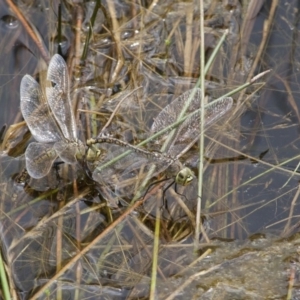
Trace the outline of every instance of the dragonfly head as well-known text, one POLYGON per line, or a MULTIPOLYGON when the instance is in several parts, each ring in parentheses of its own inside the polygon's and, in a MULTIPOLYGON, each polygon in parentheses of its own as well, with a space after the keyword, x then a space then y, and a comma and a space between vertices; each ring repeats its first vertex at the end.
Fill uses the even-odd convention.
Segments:
POLYGON ((194 173, 193 172, 190 168, 186 167, 185 167, 181 170, 180 170, 176 176, 175 181, 179 184, 185 186, 190 184, 194 177, 194 173))

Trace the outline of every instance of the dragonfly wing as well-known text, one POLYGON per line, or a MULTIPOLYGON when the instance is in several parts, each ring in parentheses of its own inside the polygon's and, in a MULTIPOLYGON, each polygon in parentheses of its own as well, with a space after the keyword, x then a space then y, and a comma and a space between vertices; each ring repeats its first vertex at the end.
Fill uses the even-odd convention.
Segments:
MULTIPOLYGON (((204 113, 204 126, 207 127, 213 124, 232 108, 233 103, 233 99, 229 97, 225 97, 216 102, 211 105, 206 107, 204 113)), ((201 114, 200 112, 185 120, 179 128, 180 134, 178 138, 183 137, 184 140, 187 137, 193 138, 199 136, 199 123, 201 118, 201 114)), ((198 98, 196 102, 199 102, 198 98)))
POLYGON ((57 153, 53 148, 53 144, 48 144, 36 143, 34 142, 29 144, 25 152, 26 168, 30 176, 36 179, 42 178, 48 174, 53 163, 57 157, 57 153))
MULTIPOLYGON (((186 147, 188 143, 191 143, 196 141, 200 134, 200 129, 201 111, 200 113, 195 114, 191 117, 186 119, 178 128, 176 135, 169 147, 168 153, 173 156, 176 156, 182 152, 186 147)), ((205 108, 204 115, 204 127, 206 128, 212 125, 216 122, 232 108, 233 103, 233 99, 229 97, 225 97, 205 108)), ((199 102, 198 98, 196 102, 199 102)))
POLYGON ((115 171, 116 171, 115 167, 111 166, 108 167, 103 170, 98 170, 98 167, 105 163, 109 161, 112 156, 108 153, 112 153, 114 151, 108 152, 108 148, 101 146, 100 152, 100 161, 94 161, 88 162, 89 167, 92 173, 93 180, 97 182, 104 197, 108 203, 109 207, 118 207, 119 198, 115 192, 115 184, 116 176, 114 176, 115 171))
MULTIPOLYGON (((178 154, 185 148, 188 141, 192 141, 198 138, 200 134, 200 128, 201 112, 193 115, 192 117, 188 118, 179 126, 175 143, 172 143, 169 149, 169 153, 176 156, 178 154)), ((229 97, 225 97, 216 102, 211 105, 206 107, 204 113, 204 127, 206 128, 212 125, 216 122, 232 108, 233 103, 233 99, 229 97)))
POLYGON ((107 143, 101 143, 98 149, 99 152, 100 150, 100 159, 94 171, 93 175, 100 174, 101 172, 101 178, 107 178, 109 181, 109 177, 113 175, 114 174, 119 174, 125 170, 129 165, 131 165, 134 160, 134 154, 136 153, 132 153, 119 160, 118 160, 114 163, 103 169, 102 170, 102 165, 103 165, 109 162, 119 155, 128 150, 128 149, 125 148, 121 146, 107 143))
POLYGON ((52 58, 49 65, 47 75, 47 80, 51 81, 52 86, 46 88, 46 93, 49 105, 50 106, 56 120, 59 125, 64 136, 68 140, 77 140, 76 125, 70 98, 69 89, 69 77, 67 68, 66 64, 64 60, 60 55, 56 54, 52 58))
POLYGON ((65 162, 69 164, 75 164, 79 158, 80 159, 84 154, 84 146, 81 141, 75 142, 67 142, 64 140, 57 142, 54 144, 54 148, 57 153, 61 159, 65 162))
POLYGON ((148 182, 151 181, 151 178, 155 177, 159 171, 163 171, 159 165, 155 164, 151 164, 151 162, 146 159, 142 157, 136 157, 135 162, 123 171, 120 175, 118 179, 118 183, 116 186, 116 193, 121 197, 125 197, 130 200, 134 198, 138 191, 141 192, 145 192, 141 188, 148 174, 152 174, 149 178, 148 182), (151 168, 155 166, 154 172, 151 172, 151 168))
POLYGON ((20 92, 21 100, 20 105, 22 114, 32 134, 37 141, 45 143, 49 143, 57 141, 61 139, 62 137, 61 133, 55 121, 50 112, 50 109, 48 105, 40 87, 36 80, 29 75, 25 75, 22 79, 20 87, 20 92))
MULTIPOLYGON (((188 141, 192 141, 200 135, 200 127, 201 111, 188 118, 178 127, 176 134, 171 142, 167 151, 170 156, 177 156, 186 146, 188 141)), ((193 92, 193 90, 189 90, 177 98, 164 108, 155 119, 151 128, 152 132, 157 132, 174 123, 178 118, 185 104, 193 92)), ((233 102, 232 98, 226 97, 215 103, 205 108, 204 117, 204 126, 207 127, 215 122, 223 116, 227 111, 231 109, 233 102)), ((200 108, 201 89, 197 89, 192 99, 185 115, 192 113, 200 108)))
MULTIPOLYGON (((185 104, 191 95, 192 91, 194 90, 188 90, 174 100, 161 111, 154 120, 154 121, 151 127, 151 131, 155 133, 161 130, 175 122, 180 114, 185 104)), ((200 100, 201 94, 201 89, 196 89, 196 92, 188 108, 187 113, 192 112, 198 109, 199 109, 200 105, 199 98, 200 100)))
MULTIPOLYGON (((114 200, 118 198, 116 193, 120 180, 120 178, 125 169, 132 165, 138 158, 136 153, 132 153, 123 158, 108 166, 103 169, 102 166, 109 162, 116 157, 128 150, 124 147, 117 145, 106 143, 101 143, 98 149, 100 152, 100 158, 99 162, 94 162, 92 168, 91 167, 93 179, 101 185, 99 186, 105 186, 107 191, 109 189, 111 190, 110 195, 114 195, 114 200)), ((120 199, 123 195, 118 195, 120 199)))
POLYGON ((102 142, 100 148, 104 148, 106 155, 96 167, 93 172, 93 179, 99 183, 109 185, 115 194, 120 198, 129 200, 133 198, 136 193, 139 189, 145 178, 149 174, 151 175, 150 179, 154 177, 159 173, 165 170, 171 162, 170 159, 162 157, 159 153, 153 153, 153 155, 146 154, 135 150, 126 156, 117 161, 113 164, 105 168, 102 167, 111 160, 126 151, 128 147, 102 142), (154 164, 156 168, 151 174, 149 172, 152 168, 154 164))

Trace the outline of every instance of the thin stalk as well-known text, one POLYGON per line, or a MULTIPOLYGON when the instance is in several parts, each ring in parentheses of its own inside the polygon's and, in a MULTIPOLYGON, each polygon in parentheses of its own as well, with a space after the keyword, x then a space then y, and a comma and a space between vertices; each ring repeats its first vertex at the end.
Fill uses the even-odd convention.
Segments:
POLYGON ((57 53, 61 55, 62 56, 63 52, 62 54, 62 49, 61 45, 62 41, 62 12, 61 3, 59 3, 58 8, 58 25, 57 32, 58 46, 57 53))
POLYGON ((100 9, 100 4, 101 4, 100 0, 96 0, 96 2, 92 16, 90 22, 89 30, 87 35, 86 37, 85 44, 82 55, 81 60, 84 61, 86 59, 88 51, 89 43, 92 33, 92 29, 94 25, 98 11, 99 7, 100 9))
POLYGON ((212 272, 216 272, 218 269, 222 267, 223 263, 221 264, 215 265, 208 269, 201 271, 190 276, 184 283, 179 286, 166 298, 164 299, 168 300, 172 300, 176 298, 180 294, 182 294, 183 289, 190 285, 194 280, 198 280, 199 283, 200 281, 200 279, 198 277, 204 276, 212 272))
POLYGON ((16 15, 16 16, 20 21, 24 27, 28 34, 32 40, 36 45, 40 51, 41 55, 47 64, 49 64, 50 58, 49 53, 47 49, 41 39, 38 38, 37 33, 37 32, 26 19, 18 8, 13 2, 12 0, 6 0, 7 3, 11 9, 16 15))
POLYGON ((296 176, 296 172, 297 173, 300 166, 300 162, 299 162, 294 170, 295 171, 292 171, 291 175, 287 181, 286 182, 281 188, 284 188, 289 182, 292 178, 292 176, 293 178, 295 174, 296 176))
POLYGON ((155 231, 154 239, 153 252, 152 269, 151 282, 150 291, 150 295, 149 299, 152 300, 156 299, 155 294, 156 296, 156 291, 157 273, 158 261, 159 243, 160 223, 160 207, 158 204, 156 207, 156 212, 155 231))
POLYGON ((142 204, 142 201, 138 201, 129 207, 127 209, 121 216, 107 227, 84 248, 75 254, 62 268, 62 269, 52 276, 51 280, 47 281, 43 287, 42 287, 33 295, 31 297, 32 300, 37 299, 39 299, 51 285, 54 282, 67 271, 80 259, 87 253, 92 249, 109 233, 116 228, 117 225, 122 223, 135 209, 142 204))
POLYGON ((280 167, 294 160, 299 159, 300 159, 300 155, 297 156, 292 158, 280 163, 280 164, 275 165, 271 168, 262 173, 261 173, 245 182, 238 186, 239 187, 234 188, 230 191, 212 203, 206 208, 208 209, 216 204, 220 201, 228 196, 239 189, 240 188, 250 183, 259 178, 280 167))
MULTIPOLYGON (((214 49, 205 66, 204 70, 204 74, 206 75, 216 56, 220 49, 228 34, 228 30, 226 29, 223 34, 220 40, 217 45, 214 49)), ((200 79, 198 80, 201 80, 201 76, 200 79)))
MULTIPOLYGON (((197 202, 196 223, 194 243, 194 250, 197 250, 199 247, 199 239, 201 227, 201 221, 202 187, 203 183, 204 153, 204 109, 201 109, 201 114, 199 127, 201 133, 199 143, 199 160, 198 183, 198 191, 197 202)), ((199 99, 200 103, 200 107, 204 107, 205 103, 205 82, 204 84, 205 76, 204 70, 205 66, 205 61, 204 28, 204 15, 203 0, 200 0, 200 38, 201 42, 200 49, 200 65, 201 71, 200 75, 201 83, 201 99, 199 99)))
POLYGON ((51 190, 45 193, 44 193, 38 197, 32 200, 28 203, 21 205, 0 217, 0 220, 4 219, 5 217, 9 217, 16 213, 25 209, 29 206, 34 204, 56 193, 60 190, 57 188, 58 189, 51 190))
POLYGON ((0 251, 0 274, 2 290, 3 291, 4 299, 7 300, 12 299, 12 298, 9 291, 9 285, 8 283, 6 274, 4 264, 2 257, 2 253, 0 251))
MULTIPOLYGON (((194 97, 196 93, 196 88, 200 86, 203 87, 204 90, 204 79, 202 84, 201 77, 201 76, 197 83, 196 83, 194 91, 193 91, 183 107, 176 121, 180 121, 184 116, 186 112, 190 106, 190 104, 194 97)), ((206 72, 207 72, 211 65, 218 52, 228 33, 228 31, 225 31, 215 50, 214 50, 208 63, 206 69, 204 65, 201 71, 204 70, 203 76, 205 77, 206 72)), ((161 152, 165 152, 173 139, 176 135, 176 130, 172 130, 169 135, 161 149, 161 152)), ((203 60, 203 65, 205 64, 205 60, 203 60)), ((203 106, 200 107, 204 107, 204 104, 203 106)))
MULTIPOLYGON (((197 114, 201 111, 201 108, 185 116, 179 120, 170 125, 158 132, 154 134, 137 145, 136 147, 140 147, 157 138, 167 132, 174 129, 184 122, 186 119, 192 117, 197 114)), ((251 85, 257 80, 270 71, 265 71, 256 76, 250 81, 231 91, 224 95, 209 103, 204 106, 204 108, 207 108, 221 100, 222 98, 231 96, 246 88, 251 85)), ((125 157, 133 151, 134 150, 127 150, 113 159, 99 166, 97 166, 97 170, 100 172, 104 170, 106 168, 117 162, 119 160, 125 157)))

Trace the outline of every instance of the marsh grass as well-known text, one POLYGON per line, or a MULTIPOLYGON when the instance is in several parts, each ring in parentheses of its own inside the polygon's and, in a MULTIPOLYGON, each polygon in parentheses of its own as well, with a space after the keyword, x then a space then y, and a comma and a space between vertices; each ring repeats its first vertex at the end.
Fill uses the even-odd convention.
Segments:
MULTIPOLYGON (((298 225, 297 198, 299 189, 296 181, 299 175, 285 166, 299 160, 299 155, 292 151, 279 159, 269 137, 276 127, 283 129, 294 126, 288 114, 283 115, 274 109, 260 109, 257 103, 260 96, 270 94, 274 86, 263 86, 270 73, 253 82, 254 75, 269 69, 269 65, 260 59, 266 50, 275 8, 271 6, 261 42, 254 46, 250 43, 249 23, 253 18, 253 3, 247 7, 226 7, 218 1, 212 1, 210 6, 206 7, 204 24, 206 63, 205 93, 211 101, 233 92, 235 108, 205 132, 202 195, 202 208, 198 249, 194 249, 194 234, 196 226, 198 187, 197 179, 189 186, 180 188, 180 195, 172 187, 165 193, 170 213, 160 209, 164 184, 157 184, 142 198, 130 203, 133 197, 118 199, 114 190, 114 180, 119 183, 119 174, 113 174, 111 181, 100 185, 87 176, 84 168, 57 164, 46 179, 36 180, 21 176, 24 180, 15 180, 25 167, 21 156, 28 142, 28 135, 24 136, 25 124, 13 125, 2 141, 1 168, 1 203, 2 249, 8 277, 7 289, 16 298, 97 298, 101 295, 118 299, 137 299, 145 298, 172 299, 184 292, 182 298, 205 295, 212 286, 217 292, 220 279, 212 274, 224 272, 224 284, 239 288, 242 284, 233 272, 226 272, 224 261, 234 264, 239 258, 244 269, 256 261, 250 250, 259 245, 266 255, 273 255, 274 261, 280 256, 272 246, 273 236, 266 235, 247 240, 245 249, 238 242, 229 244, 232 239, 241 240, 256 232, 276 228, 276 236, 288 236, 295 232, 298 225), (273 117, 269 125, 261 126, 265 114, 273 117), (267 148, 272 155, 260 158, 267 148), (256 144, 256 139, 265 139, 268 143, 256 144), (244 161, 233 160, 238 156, 246 157, 244 161), (250 262, 241 252, 251 256, 250 262), (224 241, 212 241, 213 237, 224 241), (242 32, 237 33, 237 28, 242 28, 242 32), (212 55, 214 47, 217 53, 212 55)), ((153 118, 168 104, 185 91, 196 86, 200 73, 200 43, 199 8, 189 3, 150 4, 147 8, 135 4, 109 2, 101 5, 98 13, 87 14, 91 4, 76 6, 66 2, 62 7, 61 36, 70 41, 67 58, 73 80, 73 102, 82 141, 98 135, 106 124, 105 132, 132 144, 151 149, 149 134, 153 118), (95 20, 92 30, 79 30, 90 22, 91 14, 95 20)), ((199 148, 197 143, 181 159, 198 172, 199 148)), ((48 41, 58 41, 56 27, 57 7, 51 7, 48 41)), ((244 291, 263 293, 264 289, 253 291, 254 275, 248 277, 245 271, 244 291)), ((30 18, 36 10, 32 2, 32 6, 22 7, 22 13, 30 26, 35 27, 30 18)), ((277 245, 288 252, 287 257, 293 257, 292 247, 298 242, 296 236, 289 240, 291 248, 277 240, 277 245)), ((293 94, 289 93, 291 111, 298 112, 293 94)), ((137 172, 133 178, 137 192, 141 184, 140 176, 137 172)), ((283 286, 273 279, 274 293, 283 286)), ((283 78, 279 66, 274 78, 283 78)), ((33 34, 37 48, 40 44, 38 35, 33 34)), ((40 55, 47 60, 47 56, 42 48, 40 55)), ((275 262, 269 274, 275 274, 275 262)), ((213 299, 223 299, 221 293, 213 299)), ((163 178, 164 173, 151 181, 163 178)), ((282 263, 281 268, 288 268, 287 264, 282 263)), ((18 7, 14 14, 21 13, 18 7)), ((243 295, 238 290, 235 295, 243 295)), ((54 42, 48 48, 54 48, 54 42)))

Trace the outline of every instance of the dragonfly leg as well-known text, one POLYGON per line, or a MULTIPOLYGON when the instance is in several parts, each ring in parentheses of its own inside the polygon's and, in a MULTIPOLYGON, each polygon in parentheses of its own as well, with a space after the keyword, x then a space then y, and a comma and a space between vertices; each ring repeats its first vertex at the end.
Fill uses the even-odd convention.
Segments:
POLYGON ((179 195, 185 198, 186 201, 188 201, 187 197, 183 194, 179 193, 177 189, 178 185, 175 181, 175 192, 179 195))
POLYGON ((168 201, 167 203, 165 195, 167 190, 175 183, 175 189, 174 189, 177 195, 178 194, 180 196, 184 197, 186 201, 188 201, 187 197, 183 194, 179 193, 177 189, 178 185, 178 184, 174 179, 163 191, 163 202, 161 208, 160 206, 161 211, 163 207, 165 208, 171 218, 172 218, 168 205, 168 201))
MULTIPOLYGON (((175 181, 173 179, 172 181, 163 191, 162 202, 162 206, 161 204, 160 209, 161 211, 164 207, 165 208, 170 216, 171 216, 170 212, 169 211, 167 202, 165 200, 165 195, 166 191, 170 188, 175 181)), ((147 194, 151 188, 153 186, 159 183, 169 180, 171 178, 167 178, 157 181, 154 182, 149 185, 143 197, 143 200, 144 198, 147 194)))
POLYGON ((163 182, 167 180, 169 180, 169 178, 164 179, 160 180, 154 182, 149 185, 143 197, 142 198, 143 200, 151 188, 152 187, 157 184, 163 182))
POLYGON ((175 181, 173 179, 172 181, 163 191, 162 205, 160 209, 162 209, 164 207, 166 209, 170 216, 171 216, 168 206, 168 202, 166 200, 165 195, 167 190, 173 185, 175 181))

